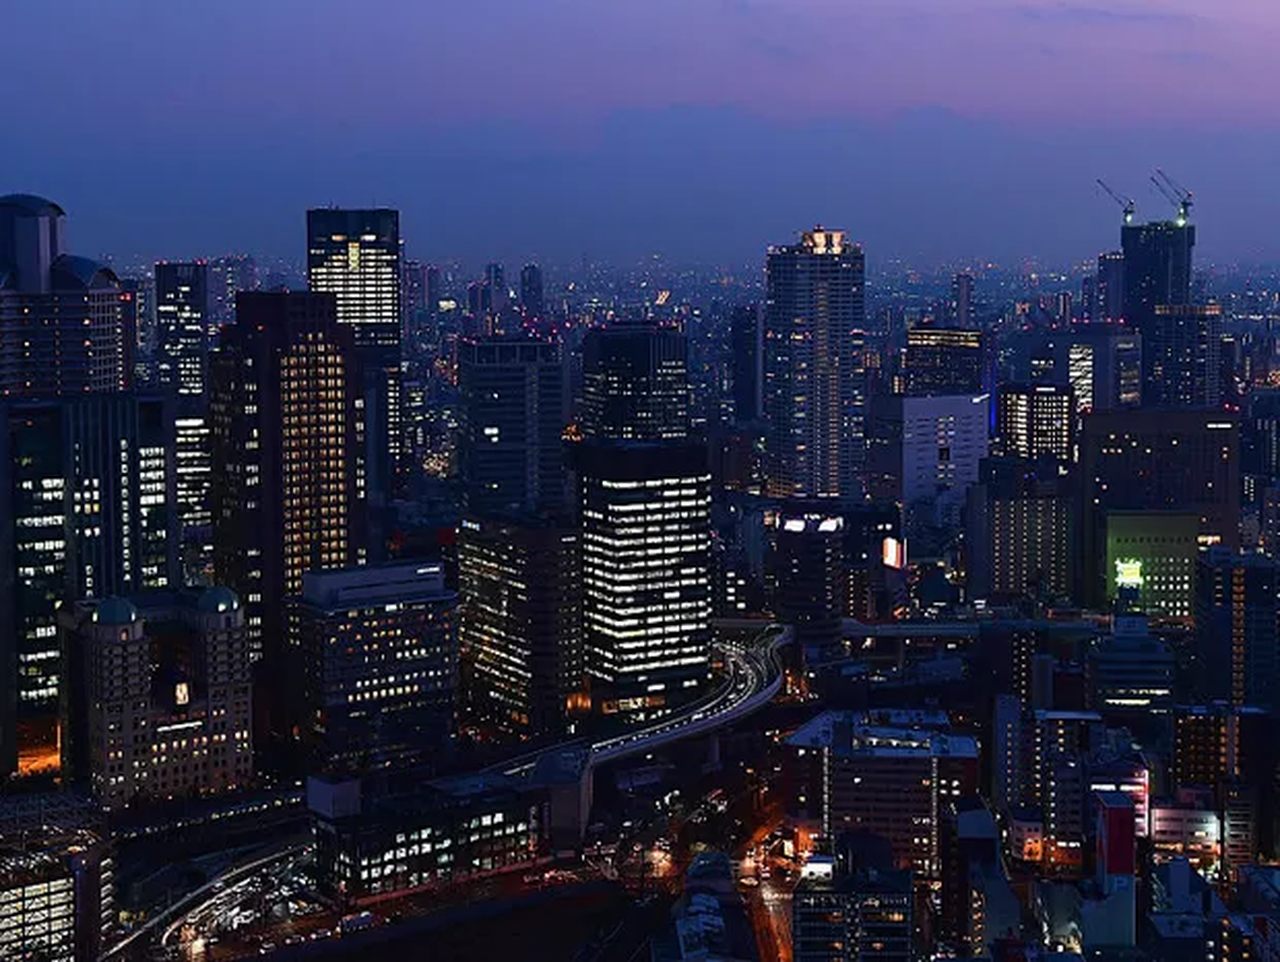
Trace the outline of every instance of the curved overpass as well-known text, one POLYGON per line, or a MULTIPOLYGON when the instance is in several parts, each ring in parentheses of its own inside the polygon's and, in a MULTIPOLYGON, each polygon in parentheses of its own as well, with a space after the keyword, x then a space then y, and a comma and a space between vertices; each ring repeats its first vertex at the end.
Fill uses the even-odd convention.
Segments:
MULTIPOLYGON (((707 733, 748 716, 768 704, 781 688, 783 673, 779 650, 793 639, 791 626, 769 624, 749 643, 722 642, 719 647, 728 669, 724 680, 711 692, 685 706, 676 713, 647 725, 598 740, 576 739, 534 752, 495 766, 492 770, 515 776, 530 773, 542 755, 578 748, 588 753, 587 765, 593 766, 649 752, 684 738, 707 733)), ((760 621, 721 621, 721 627, 756 628, 760 621)))

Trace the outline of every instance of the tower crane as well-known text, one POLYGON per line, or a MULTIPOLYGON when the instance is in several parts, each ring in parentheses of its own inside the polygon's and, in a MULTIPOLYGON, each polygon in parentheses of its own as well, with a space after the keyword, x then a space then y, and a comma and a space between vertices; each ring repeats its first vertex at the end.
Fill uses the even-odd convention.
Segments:
POLYGON ((1131 198, 1123 198, 1106 183, 1102 179, 1097 179, 1097 183, 1106 193, 1110 197, 1122 208, 1123 214, 1123 222, 1127 225, 1132 223, 1136 208, 1135 201, 1131 198))
POLYGON ((1192 193, 1181 185, 1167 174, 1160 168, 1156 168, 1155 174, 1149 178, 1159 192, 1177 209, 1177 226, 1185 226, 1189 219, 1190 211, 1193 204, 1192 193))

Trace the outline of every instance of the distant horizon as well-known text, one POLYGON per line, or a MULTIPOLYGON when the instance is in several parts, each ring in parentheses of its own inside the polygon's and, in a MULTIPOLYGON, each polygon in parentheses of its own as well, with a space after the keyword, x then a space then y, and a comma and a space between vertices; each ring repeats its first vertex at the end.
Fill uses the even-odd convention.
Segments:
POLYGON ((478 0, 464 8, 385 0, 354 6, 318 0, 159 6, 142 0, 69 0, 59 5, 20 3, 7 15, 12 37, 0 74, 21 95, 8 104, 0 189, 41 193, 67 207, 73 244, 85 253, 178 258, 238 249, 290 260, 302 256, 306 207, 392 205, 400 209, 409 255, 424 260, 576 262, 583 253, 622 264, 659 250, 678 263, 748 263, 817 220, 848 229, 875 259, 901 258, 925 266, 974 260, 1071 264, 1118 244, 1119 209, 1094 184, 1099 177, 1138 201, 1140 217, 1164 216, 1169 208, 1147 182, 1159 166, 1195 191, 1201 264, 1280 262, 1280 191, 1275 189, 1274 158, 1280 155, 1279 7, 1243 0, 1121 0, 1103 5, 1076 0, 876 0, 648 0, 644 4, 478 0))

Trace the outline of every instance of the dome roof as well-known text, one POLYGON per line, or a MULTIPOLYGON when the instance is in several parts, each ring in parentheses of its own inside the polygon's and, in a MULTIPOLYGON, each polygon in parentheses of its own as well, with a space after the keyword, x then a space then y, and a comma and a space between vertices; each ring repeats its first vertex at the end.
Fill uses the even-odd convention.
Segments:
POLYGON ((30 215, 37 216, 42 215, 65 216, 65 212, 58 204, 37 195, 22 193, 0 196, 0 207, 9 207, 18 208, 30 215))
POLYGON ((110 626, 121 626, 130 625, 137 621, 139 616, 136 607, 126 599, 113 596, 105 599, 98 603, 93 614, 93 621, 99 625, 110 626))
POLYGON ((203 613, 219 613, 237 610, 241 606, 238 597, 231 589, 223 586, 214 586, 206 589, 202 592, 197 601, 197 609, 203 613))
POLYGON ((54 259, 50 271, 52 285, 55 290, 96 290, 106 288, 115 288, 119 286, 118 278, 110 268, 92 259, 68 254, 62 254, 54 259))

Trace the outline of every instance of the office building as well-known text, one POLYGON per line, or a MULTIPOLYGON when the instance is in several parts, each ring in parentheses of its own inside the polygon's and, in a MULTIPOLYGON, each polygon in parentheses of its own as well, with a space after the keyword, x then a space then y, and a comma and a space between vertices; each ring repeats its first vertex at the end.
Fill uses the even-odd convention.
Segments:
POLYGON ((544 285, 542 269, 536 263, 527 263, 522 269, 520 275, 520 305, 522 313, 527 320, 544 320, 545 312, 544 285))
POLYGON ((128 363, 131 352, 121 320, 120 282, 110 268, 89 259, 66 253, 65 211, 52 201, 25 193, 0 196, 0 397, 46 397, 122 391, 131 386, 132 376, 128 363))
POLYGON ((249 654, 242 607, 234 593, 223 587, 147 593, 64 605, 57 618, 70 676, 62 748, 65 772, 73 782, 84 784, 102 807, 116 811, 136 803, 190 798, 248 787, 253 775, 252 708, 249 654))
POLYGON ((110 848, 101 835, 84 827, 30 826, 0 840, 0 958, 57 962, 93 962, 101 957, 115 928, 115 901, 114 866, 110 848))
POLYGON ((837 513, 823 510, 822 500, 785 499, 778 508, 766 511, 765 520, 771 542, 771 572, 774 585, 774 601, 772 609, 779 620, 794 627, 796 641, 805 651, 819 654, 833 650, 842 640, 842 622, 846 609, 847 578, 844 565, 844 519, 837 513))
POLYGON ((661 714, 698 694, 710 678, 710 483, 705 446, 683 442, 588 441, 579 444, 575 461, 578 474, 578 511, 581 525, 584 645, 584 658, 595 711, 607 714, 626 712, 641 718, 661 714))
POLYGON ((158 385, 181 396, 203 397, 207 391, 209 350, 209 284, 208 267, 204 261, 191 262, 160 262, 155 265, 157 336, 156 375, 158 385))
POLYGON ((514 520, 466 519, 458 536, 459 590, 465 601, 461 616, 461 646, 466 693, 465 714, 469 724, 524 738, 564 733, 574 712, 581 709, 584 680, 581 640, 581 586, 579 576, 579 535, 573 527, 555 521, 527 518, 514 520))
POLYGON ((908 331, 899 393, 919 397, 981 393, 987 384, 984 339, 980 330, 926 326, 917 326, 908 331))
POLYGON ((177 496, 184 582, 195 583, 206 582, 212 560, 210 497, 212 458, 207 411, 211 338, 209 267, 202 262, 160 262, 155 265, 157 336, 154 377, 159 388, 175 396, 177 496))
POLYGON ((991 457, 981 463, 979 481, 969 489, 965 515, 966 586, 974 598, 1031 596, 1068 599, 1074 597, 1078 575, 1076 559, 1078 528, 1078 507, 1067 480, 1054 473, 1048 477, 1021 458, 991 457))
POLYGON ((1115 604, 1126 593, 1136 598, 1136 608, 1156 618, 1190 622, 1195 610, 1195 589, 1199 520, 1196 515, 1184 512, 1109 511, 1106 516, 1106 544, 1105 563, 1107 604, 1115 604))
POLYGON ((1073 462, 1075 457, 1075 402, 1070 388, 1044 384, 1002 386, 998 395, 997 410, 997 435, 1004 454, 1031 460, 1048 457, 1064 464, 1073 462))
POLYGON ((1058 353, 1055 357, 1055 366, 1062 365, 1067 376, 1055 378, 1055 383, 1068 385, 1073 393, 1078 411, 1100 411, 1138 406, 1142 401, 1142 367, 1143 347, 1142 336, 1128 328, 1108 325, 1082 328, 1057 339, 1058 353))
POLYGON ((1148 402, 1173 407, 1217 407, 1221 400, 1221 309, 1220 305, 1158 304, 1144 332, 1144 359, 1151 391, 1148 402))
POLYGON ((352 770, 421 763, 445 746, 455 730, 458 667, 457 594, 445 588, 443 567, 439 564, 409 561, 325 571, 310 571, 303 575, 301 592, 287 600, 288 646, 299 658, 307 729, 304 733, 315 762, 323 768, 352 770))
POLYGON ((732 378, 734 417, 736 423, 744 424, 761 418, 763 406, 762 390, 763 382, 763 332, 759 307, 753 304, 736 306, 731 317, 732 378))
POLYGON ((1173 652, 1164 640, 1150 633, 1147 618, 1141 615, 1116 613, 1111 633, 1095 640, 1088 651, 1086 663, 1091 708, 1100 713, 1108 723, 1117 725, 1132 724, 1135 731, 1156 716, 1168 717, 1173 707, 1175 666, 1173 652))
POLYGON ((458 453, 464 508, 469 516, 481 517, 544 512, 563 512, 567 504, 566 476, 561 438, 568 420, 567 395, 560 344, 554 341, 496 338, 463 338, 458 345, 458 383, 460 398, 461 428, 458 453))
POLYGON ((237 298, 237 323, 223 331, 222 344, 213 364, 210 409, 215 484, 212 493, 215 578, 235 591, 243 602, 253 658, 277 650, 283 635, 282 613, 285 596, 300 592, 306 571, 340 568, 367 561, 365 426, 361 377, 351 326, 339 322, 333 295, 290 293, 242 293, 237 298))
POLYGON ((211 260, 208 264, 208 318, 207 329, 211 345, 216 345, 221 328, 235 321, 235 296, 241 291, 251 291, 259 288, 259 279, 256 263, 251 256, 243 254, 230 254, 211 260))
POLYGON ((939 879, 942 868, 939 818, 950 801, 977 791, 979 754, 975 737, 921 724, 893 723, 901 720, 868 718, 852 712, 826 711, 800 727, 787 741, 803 774, 799 782, 806 798, 814 801, 823 837, 832 840, 847 832, 861 831, 880 836, 890 843, 894 868, 913 871, 921 879, 939 879))
POLYGON ((1280 572, 1274 559, 1256 554, 1235 554, 1221 547, 1212 547, 1197 558, 1195 606, 1196 649, 1203 674, 1201 680, 1209 697, 1228 700, 1232 706, 1276 707, 1280 702, 1280 572))
POLYGON ((850 857, 813 856, 806 865, 792 896, 791 915, 792 958, 797 962, 910 962, 914 959, 913 896, 911 873, 849 864, 850 857))
POLYGON ((1082 602, 1101 606, 1114 572, 1107 554, 1108 515, 1112 512, 1167 512, 1196 516, 1198 546, 1217 544, 1233 549, 1239 546, 1239 426, 1231 415, 1182 409, 1145 409, 1128 411, 1093 412, 1085 418, 1080 445, 1081 515, 1082 602))
POLYGON ((1123 323, 1125 319, 1126 304, 1125 291, 1125 257, 1123 251, 1109 251, 1098 254, 1096 281, 1096 304, 1097 320, 1107 324, 1123 323))
POLYGON ((951 323, 957 328, 970 328, 975 319, 974 302, 974 278, 972 274, 965 272, 954 274, 952 281, 949 309, 951 323))
POLYGON ((1166 406, 1178 403, 1175 392, 1181 388, 1163 372, 1164 351, 1155 349, 1157 343, 1172 343, 1169 339, 1160 337, 1157 312, 1160 307, 1181 308, 1191 303, 1192 258, 1196 229, 1181 215, 1177 220, 1124 225, 1122 229, 1124 320, 1142 334, 1144 343, 1143 374, 1145 404, 1166 406))
POLYGON ((584 437, 647 441, 680 440, 689 437, 690 417, 689 402, 688 347, 684 334, 676 328, 649 321, 616 321, 605 327, 590 329, 583 342, 583 374, 581 428, 584 437))
POLYGON ((802 233, 798 244, 770 248, 767 255, 764 319, 763 407, 768 426, 765 473, 768 493, 775 497, 826 497, 860 495, 866 413, 866 374, 863 356, 865 321, 865 260, 861 246, 850 241, 844 231, 819 228, 802 233))
POLYGON ((987 395, 913 397, 895 395, 878 398, 874 406, 868 458, 868 476, 871 496, 900 505, 907 539, 924 527, 957 525, 968 487, 979 479, 979 464, 988 454, 987 395))
POLYGON ((57 714, 62 681, 55 612, 60 601, 174 586, 178 580, 176 489, 172 407, 167 399, 119 393, 42 401, 16 401, 0 406, 0 661, 0 765, 5 773, 36 774, 57 770, 57 714))
POLYGON ((307 211, 308 253, 308 289, 313 292, 331 294, 335 299, 338 324, 350 328, 361 365, 363 401, 368 425, 366 436, 366 483, 375 521, 394 488, 401 452, 401 249, 398 211, 383 208, 362 210, 327 208, 307 211))

